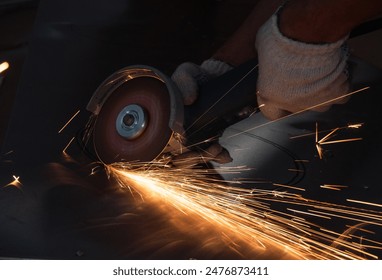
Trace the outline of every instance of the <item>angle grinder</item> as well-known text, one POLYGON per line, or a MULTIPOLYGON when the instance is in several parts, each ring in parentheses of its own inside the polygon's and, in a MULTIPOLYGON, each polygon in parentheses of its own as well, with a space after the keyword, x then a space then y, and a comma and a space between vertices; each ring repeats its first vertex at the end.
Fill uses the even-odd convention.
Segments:
POLYGON ((182 96, 177 87, 171 79, 156 68, 144 65, 135 65, 124 68, 112 74, 98 87, 88 104, 87 109, 96 117, 92 132, 94 149, 99 160, 106 164, 117 162, 150 162, 166 154, 176 155, 190 150, 203 150, 214 141, 218 140, 225 128, 247 117, 257 110, 256 99, 256 84, 258 73, 256 60, 251 60, 214 79, 200 85, 198 99, 192 105, 184 106, 182 96))

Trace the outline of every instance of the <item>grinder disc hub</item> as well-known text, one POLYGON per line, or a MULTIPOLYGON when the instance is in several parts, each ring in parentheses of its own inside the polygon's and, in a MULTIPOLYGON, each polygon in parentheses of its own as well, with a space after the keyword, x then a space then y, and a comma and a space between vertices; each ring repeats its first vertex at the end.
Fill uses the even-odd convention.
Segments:
POLYGON ((123 137, 128 140, 133 140, 140 136, 145 130, 147 126, 148 117, 144 109, 140 106, 136 104, 130 104, 122 109, 118 115, 116 119, 116 129, 119 135, 123 137))

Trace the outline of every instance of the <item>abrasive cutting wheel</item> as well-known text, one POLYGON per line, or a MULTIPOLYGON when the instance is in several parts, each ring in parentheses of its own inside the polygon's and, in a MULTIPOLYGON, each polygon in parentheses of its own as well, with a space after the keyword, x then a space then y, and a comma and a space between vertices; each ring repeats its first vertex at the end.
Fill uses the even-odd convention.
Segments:
POLYGON ((173 132, 169 126, 171 110, 171 102, 169 92, 164 82, 156 78, 143 76, 132 79, 115 88, 102 106, 95 123, 93 135, 94 145, 98 158, 106 164, 121 161, 135 162, 133 161, 148 162, 156 158, 164 149, 172 136, 173 132))
POLYGON ((99 86, 86 107, 96 118, 93 131, 93 143, 98 159, 107 164, 118 162, 149 162, 156 159, 164 153, 176 155, 190 149, 199 151, 205 149, 204 145, 211 145, 211 139, 218 139, 225 128, 253 114, 257 109, 256 100, 257 61, 253 60, 245 63, 219 77, 215 78, 200 86, 198 99, 190 106, 183 106, 183 100, 178 88, 170 78, 155 68, 143 65, 135 65, 124 68, 112 74, 99 86))

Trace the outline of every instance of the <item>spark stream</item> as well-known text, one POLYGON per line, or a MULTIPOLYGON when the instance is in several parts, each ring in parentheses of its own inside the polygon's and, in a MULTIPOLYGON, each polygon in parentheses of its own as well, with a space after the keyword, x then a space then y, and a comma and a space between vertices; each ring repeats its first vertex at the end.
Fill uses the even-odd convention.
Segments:
POLYGON ((351 223, 353 232, 362 225, 368 225, 382 226, 382 212, 311 200, 297 194, 280 191, 271 191, 259 189, 248 189, 226 185, 223 181, 208 177, 208 170, 167 168, 153 163, 146 167, 134 169, 132 165, 125 163, 119 163, 108 166, 109 171, 118 181, 121 187, 128 188, 132 193, 137 192, 141 195, 142 199, 148 199, 162 208, 165 204, 175 211, 166 211, 174 219, 179 213, 182 221, 185 217, 195 217, 212 225, 214 229, 225 234, 229 240, 234 239, 229 244, 235 245, 235 240, 243 241, 251 248, 259 252, 271 248, 278 249, 278 252, 288 252, 292 258, 305 259, 377 259, 377 256, 367 252, 368 248, 382 249, 381 243, 371 240, 367 243, 365 239, 350 236, 348 231, 342 232, 334 232, 305 219, 306 216, 315 216, 327 220, 338 218, 351 223), (303 210, 287 208, 289 212, 279 211, 271 208, 271 202, 276 202, 291 206, 297 206, 303 210))
POLYGON ((116 276, 120 276, 124 275, 129 276, 158 276, 162 275, 167 276, 180 276, 193 275, 197 275, 197 273, 196 269, 174 269, 170 267, 162 269, 160 268, 136 268, 138 267, 124 268, 119 267, 114 269, 113 270, 113 275, 116 276))

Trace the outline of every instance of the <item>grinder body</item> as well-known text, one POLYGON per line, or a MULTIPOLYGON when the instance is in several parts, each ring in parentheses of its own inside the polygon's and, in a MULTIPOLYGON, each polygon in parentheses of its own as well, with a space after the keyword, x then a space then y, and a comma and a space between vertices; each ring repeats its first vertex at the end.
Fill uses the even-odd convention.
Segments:
POLYGON ((165 153, 178 154, 190 149, 203 149, 213 141, 218 139, 225 128, 247 117, 254 112, 257 107, 256 102, 257 60, 252 60, 233 69, 219 77, 200 85, 198 98, 192 105, 184 106, 181 94, 173 81, 160 71, 152 67, 141 65, 129 66, 114 73, 101 84, 93 95, 87 106, 88 110, 96 117, 94 126, 93 137, 94 150, 101 161, 107 164, 120 161, 133 162, 148 162, 156 159, 165 153))
POLYGON ((219 137, 224 130, 229 126, 247 117, 257 111, 256 85, 258 74, 257 60, 251 60, 231 70, 226 73, 199 86, 199 94, 197 100, 191 105, 184 107, 184 125, 186 142, 188 146, 195 145, 198 147, 204 148, 202 143, 206 140, 219 137))

